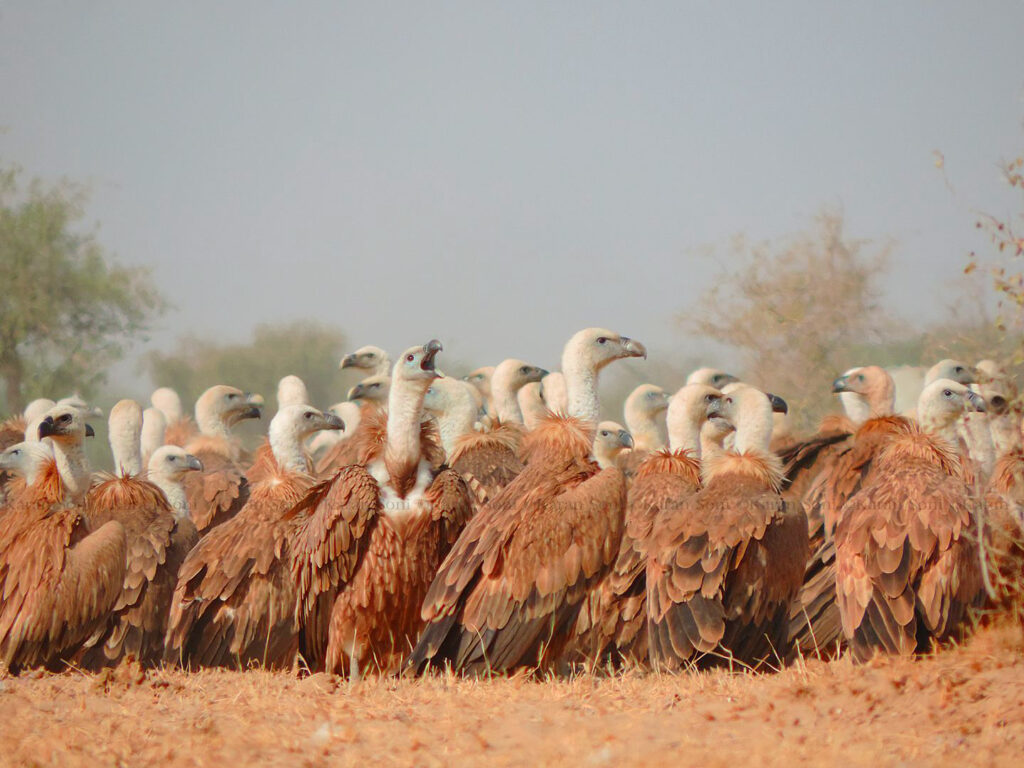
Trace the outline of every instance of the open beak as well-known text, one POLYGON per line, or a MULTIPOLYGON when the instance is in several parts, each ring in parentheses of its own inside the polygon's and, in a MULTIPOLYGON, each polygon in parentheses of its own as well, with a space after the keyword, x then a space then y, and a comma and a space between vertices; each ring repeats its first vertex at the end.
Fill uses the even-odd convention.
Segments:
POLYGON ((772 411, 777 413, 788 414, 788 405, 784 400, 776 395, 770 393, 766 393, 772 406, 772 411))
POLYGON ((444 375, 437 371, 435 364, 435 360, 437 353, 443 350, 443 346, 439 340, 433 339, 423 346, 424 353, 420 366, 422 370, 434 373, 436 377, 440 378, 444 375))
POLYGON ((621 337, 621 341, 624 349, 628 357, 641 357, 645 359, 647 358, 647 351, 645 346, 640 342, 627 337, 621 337))
POLYGON ((190 470, 201 471, 203 470, 203 463, 195 456, 190 454, 186 456, 186 465, 190 470))
POLYGON ((722 415, 722 398, 716 396, 706 404, 706 414, 707 418, 720 418, 722 415))

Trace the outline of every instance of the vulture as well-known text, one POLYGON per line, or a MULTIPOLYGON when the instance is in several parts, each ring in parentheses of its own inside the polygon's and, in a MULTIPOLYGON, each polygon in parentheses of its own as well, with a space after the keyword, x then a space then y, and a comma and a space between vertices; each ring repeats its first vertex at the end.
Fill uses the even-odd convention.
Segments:
POLYGON ((385 350, 375 346, 367 345, 343 357, 339 364, 339 369, 355 369, 367 371, 369 376, 390 376, 391 366, 391 361, 385 350))
POLYGON ((398 670, 424 625, 419 609, 432 578, 473 511, 470 495, 458 472, 442 467, 443 457, 433 423, 421 417, 426 390, 440 377, 434 361, 442 346, 436 339, 426 344, 406 350, 393 369, 387 412, 363 418, 365 427, 355 439, 360 441, 359 463, 344 468, 312 490, 289 514, 295 525, 293 565, 306 661, 313 667, 358 678, 370 667, 384 672, 398 670))
POLYGON ((632 449, 635 444, 632 436, 628 430, 619 423, 612 421, 602 421, 597 426, 594 439, 593 454, 598 466, 602 469, 618 466, 618 460, 624 451, 632 449))
POLYGON ((268 668, 291 668, 298 651, 298 627, 295 614, 296 590, 288 557, 290 529, 287 514, 315 483, 308 456, 304 452, 303 441, 318 430, 344 428, 339 418, 302 404, 285 406, 273 418, 268 432, 272 455, 272 471, 250 486, 247 501, 233 518, 209 531, 190 552, 179 568, 166 635, 166 657, 186 668, 212 666, 247 668, 251 663, 268 668))
MULTIPOLYGON (((161 660, 170 602, 180 564, 198 537, 191 520, 180 520, 163 489, 142 475, 140 439, 142 428, 142 408, 132 400, 122 400, 112 408, 109 419, 109 437, 114 459, 116 475, 103 477, 91 488, 86 498, 85 515, 90 528, 97 529, 111 521, 119 523, 125 531, 127 554, 125 575, 121 593, 105 629, 89 640, 90 647, 78 662, 86 668, 94 669, 115 664, 125 655, 131 655, 144 665, 157 665, 161 660)), ((170 464, 180 464, 181 473, 202 469, 199 460, 176 447, 171 447, 170 464)), ((165 469, 158 461, 156 470, 165 469)))
POLYGON ((617 662, 626 659, 644 665, 648 660, 647 643, 646 574, 649 542, 653 527, 664 518, 670 521, 681 503, 700 488, 700 433, 707 420, 709 406, 721 397, 720 391, 704 384, 691 384, 683 387, 670 398, 667 413, 669 449, 652 451, 638 467, 628 492, 624 531, 617 559, 608 576, 592 594, 581 613, 574 633, 579 637, 568 660, 602 664, 609 660, 617 662))
POLYGON ((279 380, 276 396, 279 410, 292 405, 311 405, 311 400, 307 388, 303 380, 299 377, 295 375, 287 375, 279 380))
POLYGON ((167 387, 160 387, 151 394, 151 405, 163 414, 165 421, 165 443, 185 447, 196 435, 198 431, 196 424, 184 411, 180 397, 174 389, 167 387))
POLYGON ((142 429, 140 439, 143 463, 147 465, 154 452, 166 443, 165 439, 167 423, 162 411, 154 407, 148 407, 143 412, 142 429))
POLYGON ((199 432, 183 447, 202 462, 203 470, 189 475, 186 482, 190 515, 201 535, 211 528, 233 517, 247 501, 249 489, 240 464, 240 446, 231 433, 231 427, 243 419, 260 418, 262 399, 226 385, 216 385, 205 391, 196 402, 195 411, 199 432))
POLYGON ((345 426, 344 430, 328 430, 318 432, 309 443, 309 450, 315 464, 319 466, 320 460, 332 449, 340 443, 348 441, 353 435, 357 429, 361 420, 361 407, 357 402, 343 401, 329 407, 328 411, 341 419, 345 426))
POLYGON ((517 395, 517 399, 523 418, 524 427, 529 431, 535 428, 549 413, 543 398, 540 383, 532 383, 522 386, 517 395))
POLYGON ((412 671, 449 667, 463 674, 499 673, 519 668, 544 668, 556 663, 586 595, 604 577, 617 554, 622 531, 626 492, 625 477, 618 468, 600 469, 590 456, 598 417, 598 379, 601 369, 616 360, 647 355, 643 344, 608 330, 592 328, 577 332, 563 348, 562 369, 567 387, 568 413, 550 416, 523 439, 526 468, 472 518, 441 566, 423 602, 422 617, 428 623, 406 666, 412 671))
POLYGON ((30 469, 36 480, 13 497, 0 530, 0 630, 0 667, 14 672, 37 666, 58 670, 79 651, 81 645, 105 624, 122 591, 127 555, 125 529, 115 520, 91 530, 86 521, 82 500, 87 484, 81 440, 92 432, 80 410, 65 406, 54 406, 39 425, 38 439, 51 438, 55 458, 47 460, 38 447, 23 451, 17 461, 29 464, 40 458, 43 466, 30 469), (69 472, 70 486, 64 483, 64 472, 69 472))
POLYGON ((544 376, 541 383, 541 394, 548 410, 554 413, 563 414, 568 413, 568 397, 565 378, 562 371, 554 371, 544 376))
MULTIPOLYGON (((844 645, 840 616, 835 600, 835 547, 833 532, 840 510, 861 488, 872 463, 889 439, 905 430, 909 422, 905 417, 894 415, 895 386, 891 376, 877 365, 849 370, 833 382, 832 391, 839 394, 850 422, 836 431, 854 430, 850 436, 834 443, 828 442, 828 433, 823 429, 826 450, 818 453, 816 476, 802 499, 808 518, 811 552, 805 571, 804 582, 792 607, 790 619, 790 641, 793 652, 830 658, 841 651, 844 645)), ((791 485, 788 497, 796 498, 791 485)))
POLYGON ((864 662, 876 653, 908 655, 955 634, 964 621, 968 607, 978 604, 983 588, 977 547, 969 536, 974 523, 971 497, 955 447, 955 422, 964 410, 984 411, 984 400, 963 385, 948 379, 938 379, 925 387, 916 407, 923 426, 905 422, 904 429, 890 439, 875 460, 862 489, 841 508, 835 531, 836 595, 844 633, 856 661, 864 662))
POLYGON ((662 388, 652 384, 641 384, 633 390, 626 399, 624 406, 625 423, 633 438, 635 448, 620 457, 620 465, 628 476, 632 476, 645 457, 653 451, 663 448, 665 443, 662 433, 663 429, 659 424, 668 408, 669 396, 662 388))
POLYGON ((710 402, 707 414, 728 421, 735 429, 734 449, 706 458, 702 463, 702 488, 686 498, 656 522, 649 544, 646 576, 649 654, 655 668, 675 671, 686 665, 740 664, 753 668, 780 659, 786 648, 788 609, 800 586, 808 553, 807 519, 799 504, 786 503, 781 495, 782 469, 779 458, 769 450, 774 410, 786 410, 784 401, 750 387, 743 387, 710 402))
POLYGON ((721 391, 727 384, 738 382, 738 378, 733 375, 717 369, 705 367, 696 370, 690 373, 686 380, 685 384, 702 384, 721 391))
POLYGON ((495 368, 491 380, 491 395, 493 407, 491 414, 502 424, 523 424, 523 416, 518 403, 517 396, 519 390, 528 383, 539 382, 549 374, 545 370, 528 364, 519 359, 506 359, 495 368))
POLYGON ((352 420, 353 427, 348 427, 349 421, 345 421, 344 439, 339 440, 325 450, 315 465, 315 473, 318 477, 325 478, 332 476, 337 470, 357 462, 359 446, 361 441, 356 438, 373 423, 373 416, 379 413, 386 400, 390 384, 390 378, 386 383, 376 382, 370 385, 373 389, 375 396, 383 392, 384 400, 364 398, 359 390, 365 382, 360 383, 349 392, 348 407, 358 408, 358 416, 352 420))

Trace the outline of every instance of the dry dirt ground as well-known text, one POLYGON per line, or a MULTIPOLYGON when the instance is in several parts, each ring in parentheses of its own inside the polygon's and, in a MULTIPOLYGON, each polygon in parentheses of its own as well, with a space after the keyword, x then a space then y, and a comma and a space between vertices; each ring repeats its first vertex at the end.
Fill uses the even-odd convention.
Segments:
POLYGON ((675 677, 631 672, 610 677, 585 675, 569 680, 505 679, 474 681, 441 676, 422 680, 369 679, 353 685, 321 674, 301 679, 285 673, 210 671, 187 675, 170 669, 144 672, 127 664, 104 675, 31 675, 0 680, 0 765, 131 766, 511 765, 791 766, 813 764, 856 766, 1024 765, 1024 647, 1019 628, 986 630, 965 644, 918 660, 883 660, 858 668, 846 661, 802 663, 774 675, 691 673, 675 677))

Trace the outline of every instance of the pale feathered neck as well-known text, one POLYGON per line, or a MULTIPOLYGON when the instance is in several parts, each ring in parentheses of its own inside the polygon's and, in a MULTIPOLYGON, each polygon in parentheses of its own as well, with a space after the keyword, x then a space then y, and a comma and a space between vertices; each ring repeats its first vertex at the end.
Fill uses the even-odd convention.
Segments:
POLYGON ((429 388, 429 381, 414 381, 395 378, 389 392, 387 420, 387 441, 384 454, 386 463, 392 466, 414 466, 418 464, 421 450, 420 441, 422 405, 426 390, 429 388))
MULTIPOLYGON (((633 437, 635 450, 650 452, 662 448, 664 444, 660 429, 659 423, 650 409, 643 406, 643 393, 639 398, 631 397, 627 398, 624 409, 624 416, 627 428, 633 437)), ((656 412, 665 413, 664 409, 656 412)))
POLYGON ((516 361, 508 364, 503 363, 497 366, 491 378, 491 395, 494 409, 499 420, 503 423, 523 423, 523 416, 517 400, 517 388, 513 386, 513 381, 520 363, 516 361))
POLYGON ((72 499, 79 500, 84 496, 91 486, 92 474, 82 446, 80 442, 51 440, 53 453, 59 475, 67 496, 72 499))
POLYGON ((568 402, 568 415, 585 423, 593 429, 599 421, 598 368, 582 354, 574 345, 570 343, 562 354, 562 372, 566 387, 568 402))
POLYGON ((271 450, 278 465, 283 471, 306 473, 310 471, 310 460, 303 448, 303 442, 306 435, 294 421, 289 419, 279 419, 275 417, 272 421, 269 430, 269 442, 271 450))
POLYGON ((156 485, 165 494, 176 520, 182 520, 189 517, 189 508, 186 493, 182 482, 171 478, 161 473, 150 473, 148 479, 156 485))
POLYGON ((112 410, 109 422, 109 433, 108 437, 113 457, 115 474, 123 477, 140 475, 142 471, 141 440, 142 428, 141 409, 120 408, 120 403, 112 410))
POLYGON ((448 405, 443 413, 435 414, 441 441, 446 455, 450 461, 456 449, 459 438, 473 431, 474 423, 476 419, 476 406, 468 395, 464 400, 453 401, 449 400, 448 405))
POLYGON ((734 451, 741 454, 760 452, 768 454, 774 420, 771 409, 765 397, 765 404, 758 403, 756 407, 746 408, 735 425, 734 451))
POLYGON ((201 401, 197 403, 195 415, 196 421, 199 430, 203 435, 213 437, 220 437, 230 440, 231 436, 230 429, 224 421, 220 414, 215 411, 211 404, 201 401))

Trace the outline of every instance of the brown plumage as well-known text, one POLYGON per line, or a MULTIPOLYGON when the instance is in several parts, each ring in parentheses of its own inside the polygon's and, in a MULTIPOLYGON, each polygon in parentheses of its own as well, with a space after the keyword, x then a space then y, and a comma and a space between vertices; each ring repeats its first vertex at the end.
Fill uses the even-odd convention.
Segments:
MULTIPOLYGON (((93 487, 87 496, 85 514, 91 529, 96 529, 110 521, 117 521, 125 530, 127 551, 125 576, 121 592, 105 631, 94 640, 95 644, 81 658, 81 665, 93 669, 115 663, 128 653, 144 664, 157 664, 162 657, 163 644, 171 598, 183 552, 171 553, 176 527, 174 516, 162 492, 152 483, 137 477, 108 477, 93 487)), ((186 528, 194 529, 189 523, 186 528)))
POLYGON ((785 504, 779 492, 782 480, 780 462, 773 454, 754 450, 742 453, 723 453, 705 460, 705 486, 665 516, 653 534, 647 571, 650 660, 658 667, 673 670, 689 662, 707 663, 736 661, 753 667, 780 658, 785 652, 788 606, 799 588, 808 552, 806 517, 798 504, 785 504))
POLYGON ((342 468, 358 463, 360 447, 365 440, 358 439, 361 432, 371 429, 372 425, 365 422, 381 415, 381 410, 376 403, 366 402, 361 406, 359 425, 352 436, 344 438, 330 447, 316 463, 315 468, 316 477, 328 478, 342 468))
POLYGON ((592 663, 627 660, 637 663, 646 663, 648 656, 646 571, 650 538, 659 518, 672 515, 677 506, 700 488, 700 462, 687 451, 658 450, 650 454, 639 467, 629 488, 624 530, 618 556, 609 574, 587 600, 580 612, 574 633, 580 638, 575 643, 577 655, 592 663))
POLYGON ((185 666, 224 666, 245 668, 252 663, 271 668, 289 668, 298 649, 298 626, 295 619, 296 594, 289 567, 287 540, 289 526, 284 516, 314 484, 311 475, 281 470, 251 486, 247 501, 233 518, 209 531, 190 552, 179 569, 166 638, 166 657, 185 666))
POLYGON ((208 530, 233 518, 245 505, 249 499, 250 485, 237 461, 232 458, 233 449, 225 438, 197 435, 188 444, 187 450, 202 462, 203 470, 191 474, 184 480, 191 518, 200 534, 204 535, 208 530))
POLYGON ((979 520, 983 525, 982 537, 989 586, 994 593, 992 603, 995 610, 1014 610, 1024 622, 1024 450, 1017 448, 1006 453, 998 459, 988 485, 983 513, 979 520))
POLYGON ((820 472, 803 498, 808 520, 811 552, 806 566, 803 583, 791 610, 789 636, 793 652, 830 658, 838 654, 845 645, 839 611, 835 598, 835 557, 834 528, 841 509, 863 486, 874 460, 890 440, 912 428, 911 421, 901 416, 886 416, 867 420, 831 459, 829 468, 820 472))
MULTIPOLYGON (((296 525, 293 565, 303 626, 302 648, 308 664, 318 669, 322 662, 329 672, 359 674, 368 667, 381 672, 396 671, 411 650, 424 623, 418 608, 440 564, 472 513, 472 502, 464 482, 454 470, 440 469, 419 496, 415 488, 419 465, 393 464, 386 467, 388 479, 383 489, 367 466, 386 463, 387 429, 386 414, 376 412, 362 421, 354 439, 356 463, 338 471, 334 477, 320 484, 290 513, 296 525)), ((439 469, 444 457, 432 422, 421 425, 420 454, 425 462, 439 469)))
POLYGON ((187 415, 173 421, 169 421, 165 429, 164 440, 164 444, 173 445, 184 447, 197 437, 199 433, 196 424, 192 418, 187 415))
POLYGON ((931 637, 940 640, 952 635, 963 621, 967 607, 978 602, 982 587, 978 554, 968 535, 973 524, 970 495, 962 478, 960 461, 949 445, 912 425, 904 433, 892 439, 878 457, 869 483, 842 508, 835 531, 837 600, 846 637, 857 660, 865 660, 878 650, 898 655, 913 653, 931 637))
MULTIPOLYGON (((8 419, 0 424, 0 452, 24 440, 24 433, 26 426, 24 417, 16 416, 8 419)), ((12 479, 11 475, 4 471, 0 471, 0 518, 3 514, 2 508, 11 492, 10 485, 12 479)))
POLYGON ((410 667, 417 670, 449 664, 455 669, 470 674, 526 667, 544 667, 557 658, 585 597, 613 564, 621 540, 626 492, 625 479, 619 469, 600 470, 589 458, 592 431, 575 417, 551 416, 524 439, 525 470, 472 519, 438 572, 423 604, 423 618, 429 622, 410 660, 410 667))
POLYGON ((460 437, 452 454, 448 459, 449 465, 463 477, 475 501, 475 508, 478 509, 490 501, 522 471, 524 464, 517 454, 525 431, 518 425, 499 424, 485 433, 472 432, 460 437))
POLYGON ((103 626, 121 593, 125 575, 126 549, 124 528, 114 520, 95 530, 89 530, 81 507, 66 505, 60 479, 54 463, 50 462, 37 482, 17 495, 0 532, 0 593, 4 598, 0 605, 0 665, 13 671, 38 665, 58 670, 64 661, 76 653, 83 642, 103 626))

